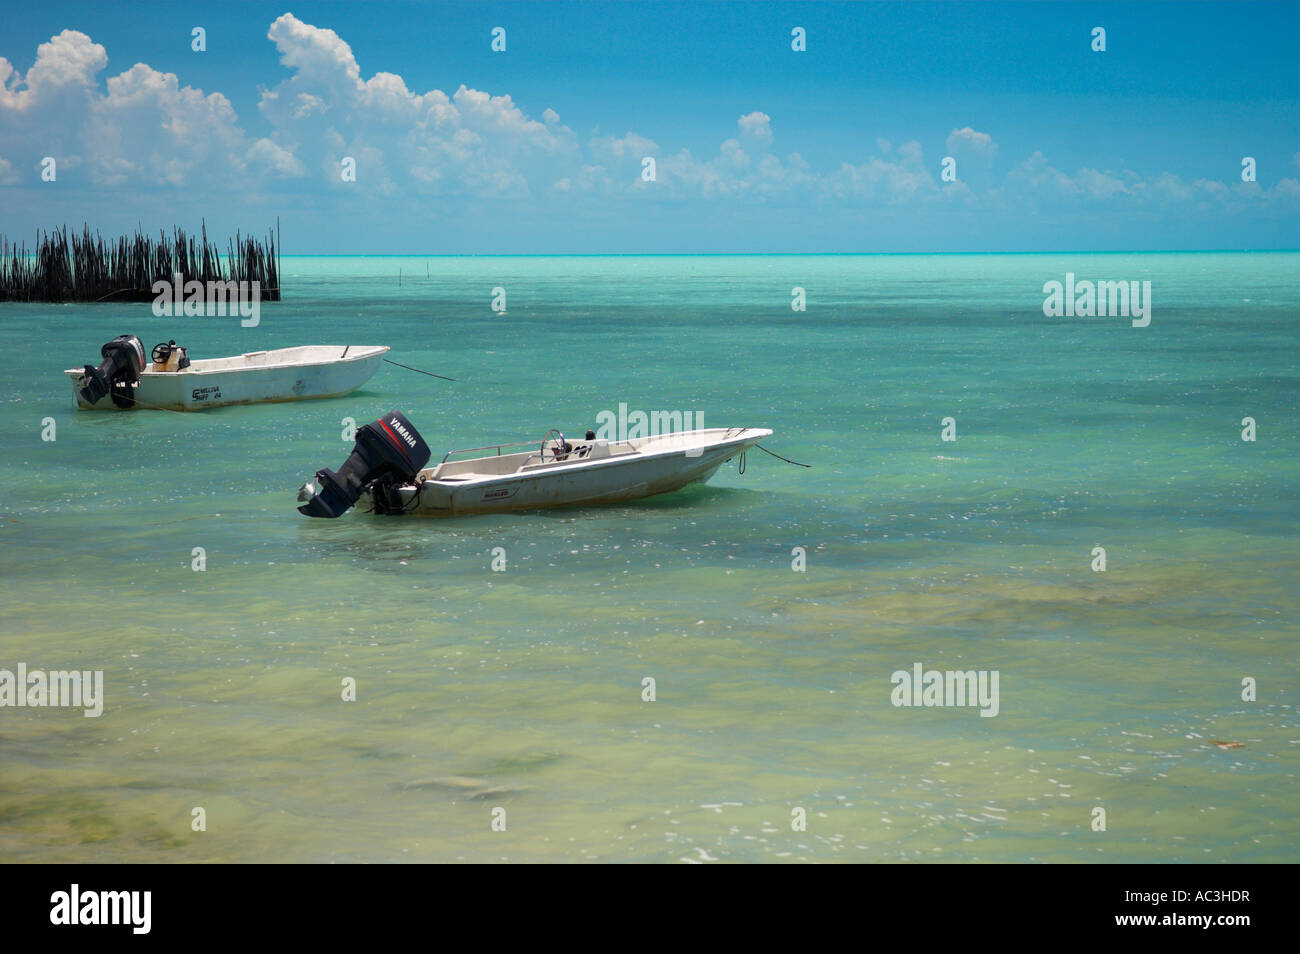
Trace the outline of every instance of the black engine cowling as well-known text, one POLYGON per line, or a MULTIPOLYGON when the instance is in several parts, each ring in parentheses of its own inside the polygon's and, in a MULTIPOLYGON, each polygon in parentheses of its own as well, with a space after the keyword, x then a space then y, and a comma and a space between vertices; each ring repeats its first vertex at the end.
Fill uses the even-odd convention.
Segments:
POLYGON ((138 382, 145 365, 145 354, 142 343, 138 337, 133 335, 120 335, 101 347, 102 362, 98 369, 86 364, 80 396, 85 402, 93 405, 112 391, 114 403, 128 408, 134 403, 130 392, 134 384, 138 382))
MULTIPOLYGON (((331 518, 338 517, 352 507, 365 489, 374 484, 386 501, 388 485, 412 482, 432 456, 428 446, 415 428, 403 414, 395 410, 376 421, 359 428, 354 448, 338 472, 323 468, 299 490, 298 499, 304 502, 299 511, 309 516, 331 518)), ((381 494, 375 493, 377 503, 381 494)))

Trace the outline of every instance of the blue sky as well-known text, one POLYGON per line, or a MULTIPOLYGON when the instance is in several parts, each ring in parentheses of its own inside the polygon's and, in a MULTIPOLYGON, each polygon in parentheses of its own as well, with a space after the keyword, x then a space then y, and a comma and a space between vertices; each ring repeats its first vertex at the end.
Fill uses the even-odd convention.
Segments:
POLYGON ((1300 3, 690 3, 212 3, 111 5, 52 2, 7 7, 0 43, 0 233, 29 240, 35 228, 86 221, 104 231, 208 222, 210 231, 260 230, 280 215, 287 251, 423 253, 939 251, 1300 247, 1300 3), (339 178, 342 157, 357 160, 357 182, 339 178), (57 159, 57 181, 40 180, 44 156, 57 159), (506 29, 506 52, 491 52, 491 29, 506 29), (790 50, 795 25, 807 30, 807 51, 790 50), (190 49, 194 26, 206 29, 206 53, 190 49), (1257 182, 1242 182, 1241 162, 1254 157, 1257 182), (956 159, 956 182, 940 178, 944 157, 956 159), (1106 28, 1106 52, 1090 49, 1096 26, 1106 28), (642 160, 655 158, 655 182, 642 181, 642 160))

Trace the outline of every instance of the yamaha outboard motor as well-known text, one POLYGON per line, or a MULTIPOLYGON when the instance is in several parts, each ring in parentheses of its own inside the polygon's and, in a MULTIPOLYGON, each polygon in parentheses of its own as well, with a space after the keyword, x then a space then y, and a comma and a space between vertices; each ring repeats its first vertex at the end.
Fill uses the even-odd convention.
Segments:
POLYGON ((354 505, 364 491, 370 490, 378 512, 401 513, 395 491, 397 485, 413 482, 432 456, 429 447, 406 417, 395 410, 358 430, 354 449, 339 471, 321 470, 299 490, 298 499, 304 503, 298 510, 311 517, 339 517, 354 505))
POLYGON ((101 347, 102 364, 97 368, 85 366, 80 398, 89 404, 95 404, 111 391, 114 403, 120 407, 131 407, 134 403, 132 391, 145 365, 145 356, 142 342, 135 335, 120 335, 101 347))

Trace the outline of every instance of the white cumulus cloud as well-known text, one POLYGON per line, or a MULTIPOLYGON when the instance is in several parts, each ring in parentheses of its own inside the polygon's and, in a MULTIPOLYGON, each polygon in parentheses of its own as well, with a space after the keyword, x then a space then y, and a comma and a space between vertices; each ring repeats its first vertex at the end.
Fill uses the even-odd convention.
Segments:
POLYGON ((763 141, 771 141, 772 135, 770 124, 770 116, 762 112, 756 111, 739 117, 738 124, 741 134, 763 141))

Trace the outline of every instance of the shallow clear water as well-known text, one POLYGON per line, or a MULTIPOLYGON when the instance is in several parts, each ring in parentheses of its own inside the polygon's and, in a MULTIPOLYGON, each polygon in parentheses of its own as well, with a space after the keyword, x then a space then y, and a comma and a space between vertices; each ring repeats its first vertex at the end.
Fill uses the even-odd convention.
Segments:
POLYGON ((417 860, 626 860, 1297 861, 1300 831, 1296 552, 1300 255, 285 258, 286 302, 266 304, 255 330, 230 319, 157 319, 146 306, 0 305, 0 336, 9 366, 0 384, 2 668, 103 669, 106 711, 0 708, 0 857, 10 861, 417 860), (307 520, 294 510, 297 485, 348 455, 341 422, 402 408, 436 450, 583 431, 623 401, 632 409, 696 411, 706 426, 770 426, 769 449, 812 466, 808 471, 751 451, 743 476, 729 464, 707 485, 621 507, 472 518, 307 520), (305 343, 391 344, 395 360, 460 379, 452 385, 386 365, 365 388, 344 399, 180 413, 76 413, 61 369, 95 359, 101 343, 122 332, 182 341, 196 358, 305 343), (1155 316, 1144 330, 1120 318, 1044 318, 1042 284, 1070 270, 1081 278, 1151 280, 1155 316), (913 665, 1000 672, 1000 712, 891 706, 891 674, 913 665), (790 310, 794 285, 807 288, 807 312, 790 310), (1242 702, 1242 678, 1258 680, 1258 701, 1242 702), (807 809, 807 831, 791 831, 791 808, 807 809), (1107 572, 1090 570, 1094 546, 1106 547, 1107 572), (207 832, 190 831, 194 806, 207 810, 207 832), (356 678, 358 701, 340 700, 343 678, 356 678), (940 441, 945 416, 956 418, 957 442, 940 441), (495 286, 507 291, 506 314, 490 310, 495 286), (1258 441, 1240 440, 1245 416, 1257 420, 1258 441), (792 548, 806 548, 807 572, 792 571, 792 548), (206 548, 207 570, 191 571, 192 548, 206 548), (657 680, 657 701, 641 701, 645 676, 657 680), (1107 809, 1107 831, 1090 829, 1095 807, 1107 809), (506 809, 507 831, 490 830, 495 807, 506 809), (43 418, 54 418, 58 440, 41 441, 43 418), (491 571, 494 547, 505 548, 507 570, 491 571))

